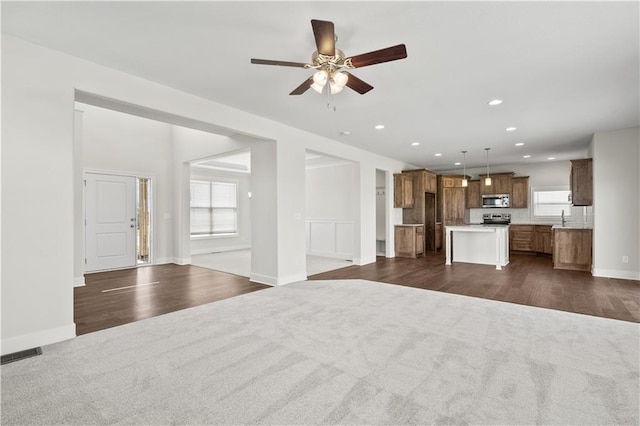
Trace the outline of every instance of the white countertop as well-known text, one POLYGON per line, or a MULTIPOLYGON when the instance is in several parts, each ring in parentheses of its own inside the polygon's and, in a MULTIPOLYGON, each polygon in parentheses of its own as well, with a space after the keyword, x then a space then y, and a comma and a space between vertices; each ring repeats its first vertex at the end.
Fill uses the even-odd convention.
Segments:
POLYGON ((554 225, 553 224, 552 229, 562 229, 569 230, 573 229, 578 230, 593 229, 593 227, 592 226, 573 224, 565 224, 564 226, 562 225, 554 225))
POLYGON ((445 230, 468 232, 494 232, 500 229, 507 229, 509 225, 494 225, 474 224, 469 225, 457 225, 445 226, 445 230))

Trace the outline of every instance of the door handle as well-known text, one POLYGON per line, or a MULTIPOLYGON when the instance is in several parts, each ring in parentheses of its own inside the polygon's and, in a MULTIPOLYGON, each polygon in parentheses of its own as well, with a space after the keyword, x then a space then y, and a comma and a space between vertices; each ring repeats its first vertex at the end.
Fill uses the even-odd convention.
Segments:
POLYGON ((135 228, 135 224, 132 223, 130 226, 130 228, 135 228))

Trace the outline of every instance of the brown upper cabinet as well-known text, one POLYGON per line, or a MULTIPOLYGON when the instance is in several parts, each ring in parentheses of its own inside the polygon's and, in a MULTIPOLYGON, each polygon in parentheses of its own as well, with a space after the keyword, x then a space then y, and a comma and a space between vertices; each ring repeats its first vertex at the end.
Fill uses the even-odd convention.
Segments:
MULTIPOLYGON (((466 196, 466 192, 464 187, 462 187, 462 179, 466 176, 460 175, 438 175, 438 208, 437 221, 441 221, 445 226, 450 225, 457 225, 464 224, 465 220, 466 196)), ((465 177, 469 180, 469 175, 465 177)))
POLYGON ((394 174, 394 207, 399 208, 408 208, 413 207, 414 203, 413 188, 413 176, 410 174, 398 173, 400 174, 394 174))
POLYGON ((424 170, 424 188, 425 192, 434 193, 434 195, 437 191, 437 174, 428 170, 424 170))
POLYGON ((481 187, 480 189, 481 181, 479 180, 469 180, 468 185, 466 189, 466 208, 482 208, 481 187))
POLYGON ((484 184, 484 178, 488 175, 480 174, 481 186, 481 195, 496 194, 510 194, 512 189, 512 180, 514 173, 512 172, 501 173, 489 174, 491 181, 491 185, 488 186, 484 184))
POLYGON ((570 177, 571 201, 573 206, 591 206, 593 199, 593 183, 592 160, 590 157, 589 159, 573 160, 570 161, 571 166, 570 177))
POLYGON ((528 208, 529 184, 529 177, 527 176, 525 177, 513 177, 512 179, 511 200, 511 208, 528 208))

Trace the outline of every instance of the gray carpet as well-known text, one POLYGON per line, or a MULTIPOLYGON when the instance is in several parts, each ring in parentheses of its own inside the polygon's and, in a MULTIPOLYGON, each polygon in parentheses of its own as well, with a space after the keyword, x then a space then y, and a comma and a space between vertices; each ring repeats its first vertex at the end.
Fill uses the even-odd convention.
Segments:
POLYGON ((434 424, 639 424, 639 324, 371 282, 355 280, 304 282, 261 291, 87 335, 43 348, 44 355, 2 366, 2 424, 434 424))

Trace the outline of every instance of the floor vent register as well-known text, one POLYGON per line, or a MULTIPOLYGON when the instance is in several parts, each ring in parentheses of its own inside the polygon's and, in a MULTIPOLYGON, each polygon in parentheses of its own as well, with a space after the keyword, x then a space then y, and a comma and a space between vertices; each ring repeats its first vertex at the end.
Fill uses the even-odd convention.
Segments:
POLYGON ((21 360, 42 354, 42 350, 39 346, 35 348, 29 349, 9 354, 1 356, 1 360, 0 364, 2 365, 13 362, 21 360))

